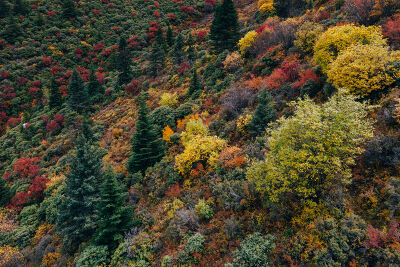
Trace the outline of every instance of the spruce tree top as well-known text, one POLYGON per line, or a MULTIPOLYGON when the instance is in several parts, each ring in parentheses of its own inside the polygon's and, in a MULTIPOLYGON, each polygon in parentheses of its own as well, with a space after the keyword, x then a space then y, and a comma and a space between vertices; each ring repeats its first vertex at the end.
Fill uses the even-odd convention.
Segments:
POLYGON ((239 32, 238 15, 236 9, 232 0, 224 0, 222 4, 218 4, 215 10, 214 19, 211 26, 210 31, 210 37, 216 50, 220 52, 226 49, 231 50, 235 47, 240 38, 239 32))

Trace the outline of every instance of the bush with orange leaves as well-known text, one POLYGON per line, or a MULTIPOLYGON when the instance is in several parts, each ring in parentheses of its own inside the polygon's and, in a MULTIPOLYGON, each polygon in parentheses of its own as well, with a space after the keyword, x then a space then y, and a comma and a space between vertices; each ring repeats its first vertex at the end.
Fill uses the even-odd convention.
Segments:
POLYGON ((24 266, 24 258, 20 251, 17 248, 8 245, 0 247, 0 267, 5 267, 24 266))
POLYGON ((45 255, 44 256, 41 263, 45 266, 54 266, 54 265, 56 262, 61 256, 62 255, 58 252, 51 252, 45 255))
POLYGON ((233 52, 226 57, 223 63, 224 67, 224 69, 231 73, 233 73, 237 70, 243 65, 243 61, 241 56, 239 53, 235 52, 233 52))
POLYGON ((235 146, 230 146, 232 147, 227 147, 223 150, 221 151, 219 160, 224 168, 232 168, 241 167, 245 165, 246 163, 246 159, 241 149, 235 146))

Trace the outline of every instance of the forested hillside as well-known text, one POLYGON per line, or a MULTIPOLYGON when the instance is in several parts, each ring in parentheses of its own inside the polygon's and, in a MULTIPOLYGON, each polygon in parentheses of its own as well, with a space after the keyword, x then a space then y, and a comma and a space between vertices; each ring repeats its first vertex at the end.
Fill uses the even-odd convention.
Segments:
POLYGON ((400 1, 396 0, 108 0, 0 0, 0 266, 75 266, 79 267, 114 266, 395 266, 400 266, 400 1))

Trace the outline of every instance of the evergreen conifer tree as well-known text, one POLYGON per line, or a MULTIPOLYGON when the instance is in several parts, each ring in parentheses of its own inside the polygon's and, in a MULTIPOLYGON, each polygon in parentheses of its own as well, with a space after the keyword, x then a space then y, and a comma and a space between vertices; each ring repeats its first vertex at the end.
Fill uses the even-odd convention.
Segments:
POLYGON ((89 80, 87 84, 87 93, 90 99, 90 104, 95 104, 103 100, 105 94, 105 90, 104 88, 98 80, 95 74, 95 68, 91 65, 89 80))
POLYGON ((118 49, 117 64, 117 68, 120 73, 118 77, 118 85, 128 84, 132 80, 131 59, 127 43, 125 37, 121 37, 119 43, 118 49))
POLYGON ((123 240, 123 233, 128 230, 132 226, 133 212, 132 208, 124 205, 128 194, 123 193, 121 187, 118 183, 113 171, 111 167, 108 167, 104 176, 104 180, 100 190, 100 201, 98 204, 98 217, 99 219, 97 223, 98 227, 93 239, 97 245, 105 245, 112 250, 116 248, 121 240, 123 240))
POLYGON ((0 0, 0 19, 6 17, 8 15, 9 7, 6 1, 7 0, 0 0))
POLYGON ((43 16, 42 15, 40 11, 37 11, 36 14, 35 22, 36 26, 43 26, 44 24, 43 16))
POLYGON ((15 0, 14 4, 14 8, 13 11, 15 15, 26 15, 29 11, 27 4, 25 0, 15 0))
POLYGON ((276 116, 276 111, 274 107, 270 104, 271 99, 271 95, 270 94, 267 90, 264 90, 259 94, 258 99, 258 104, 255 111, 251 121, 250 122, 248 128, 249 126, 249 132, 254 136, 261 134, 264 132, 268 124, 274 120, 276 116))
POLYGON ((87 109, 88 100, 87 91, 85 90, 83 81, 80 75, 80 73, 79 75, 75 69, 71 77, 71 81, 69 87, 68 103, 71 108, 77 112, 81 114, 82 113, 87 109))
POLYGON ((169 47, 171 47, 174 43, 174 39, 172 30, 171 26, 168 26, 166 34, 166 41, 169 47))
POLYGON ((62 11, 63 17, 67 19, 74 18, 77 16, 77 11, 75 7, 74 1, 72 0, 62 0, 62 11))
POLYGON ((62 103, 62 95, 59 89, 59 87, 54 77, 52 77, 50 81, 49 101, 49 105, 50 109, 59 108, 61 107, 62 103))
POLYGON ((197 69, 195 68, 193 68, 192 75, 191 83, 189 89, 187 93, 187 97, 195 98, 199 97, 202 91, 203 87, 200 82, 197 73, 197 69))
POLYGON ((149 120, 148 115, 148 108, 146 102, 146 96, 140 95, 137 99, 140 107, 139 108, 137 121, 135 125, 136 131, 132 138, 132 154, 128 161, 128 168, 131 173, 141 172, 143 174, 148 167, 152 166, 161 159, 164 153, 164 148, 162 142, 158 137, 153 125, 149 120))
POLYGON ((65 183, 64 193, 60 204, 57 209, 57 215, 56 228, 63 238, 64 247, 70 252, 74 252, 81 242, 89 240, 94 233, 97 227, 98 215, 97 209, 99 201, 99 184, 103 176, 102 165, 102 158, 99 150, 88 142, 84 136, 80 135, 76 144, 76 152, 72 160, 71 169, 67 176, 65 183))
POLYGON ((14 44, 15 43, 17 38, 23 35, 23 32, 21 27, 17 23, 15 19, 15 16, 11 15, 8 17, 8 21, 4 28, 4 29, 0 36, 5 39, 8 43, 14 44))
POLYGON ((159 42, 156 38, 152 45, 152 49, 150 55, 150 59, 151 63, 150 68, 152 76, 155 77, 157 76, 158 72, 159 71, 163 68, 165 60, 165 51, 163 46, 159 42))
POLYGON ((210 30, 210 38, 213 42, 215 49, 220 52, 226 49, 231 50, 234 48, 239 40, 239 30, 238 17, 236 9, 232 0, 224 0, 223 3, 216 6, 214 18, 210 30))
POLYGON ((6 205, 9 201, 11 197, 11 195, 10 188, 7 186, 6 181, 4 178, 0 177, 0 207, 6 205))
POLYGON ((184 39, 181 33, 179 33, 175 40, 174 46, 173 49, 173 53, 176 65, 177 64, 181 64, 183 61, 184 54, 183 52, 183 48, 185 44, 184 43, 184 39))
POLYGON ((195 59, 195 52, 193 44, 194 46, 194 41, 191 33, 189 33, 188 39, 186 41, 186 45, 188 46, 187 53, 187 57, 189 61, 189 62, 193 62, 195 59))

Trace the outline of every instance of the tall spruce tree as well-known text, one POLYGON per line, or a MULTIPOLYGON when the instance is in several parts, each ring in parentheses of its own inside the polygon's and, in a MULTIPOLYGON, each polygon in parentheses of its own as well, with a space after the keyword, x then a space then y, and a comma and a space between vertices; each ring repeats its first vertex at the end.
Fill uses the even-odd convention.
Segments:
POLYGON ((62 0, 62 13, 63 17, 67 19, 74 18, 77 16, 77 9, 76 11, 74 0, 62 0))
POLYGON ((118 71, 120 72, 118 76, 118 85, 128 84, 132 80, 131 59, 129 51, 127 42, 125 38, 126 37, 121 37, 119 43, 118 47, 117 66, 118 71))
POLYGON ((147 96, 143 95, 138 96, 137 99, 139 106, 138 116, 137 121, 135 125, 136 131, 132 138, 132 154, 129 158, 128 163, 128 168, 131 173, 141 172, 143 174, 148 167, 152 166, 161 159, 164 153, 164 148, 162 142, 158 137, 153 125, 149 120, 148 115, 148 108, 146 102, 147 96))
POLYGON ((7 187, 6 180, 1 177, 0 178, 0 207, 1 207, 7 204, 9 201, 11 197, 11 192, 9 187, 8 186, 7 187))
POLYGON ((288 16, 291 5, 292 0, 289 1, 285 0, 274 0, 273 3, 274 8, 278 16, 282 17, 286 17, 288 16))
POLYGON ((61 202, 57 209, 57 214, 56 229, 63 238, 64 247, 70 252, 74 252, 81 242, 89 240, 94 233, 97 227, 98 215, 97 207, 100 200, 99 195, 99 185, 104 174, 102 170, 102 158, 99 149, 86 140, 86 138, 81 134, 76 143, 76 152, 72 159, 71 170, 66 176, 64 192, 61 202))
POLYGON ((80 75, 75 69, 71 77, 71 81, 69 87, 68 104, 72 109, 81 114, 82 113, 87 110, 88 98, 87 92, 85 89, 83 81, 80 75))
POLYGON ((180 33, 179 33, 175 40, 173 50, 174 59, 176 64, 181 64, 183 61, 184 55, 183 48, 185 45, 183 35, 180 33))
POLYGON ((8 21, 5 26, 3 31, 1 32, 0 37, 5 39, 8 43, 14 44, 15 43, 17 38, 23 35, 23 31, 19 24, 16 22, 15 17, 16 16, 10 15, 7 20, 9 20, 8 21))
POLYGON ((270 93, 266 90, 264 90, 259 94, 258 99, 258 104, 255 111, 251 121, 250 122, 248 126, 250 134, 254 136, 261 134, 264 132, 268 124, 274 120, 276 116, 276 112, 275 108, 271 105, 270 100, 271 102, 271 97, 270 93))
POLYGON ((24 15, 28 14, 29 11, 27 2, 24 0, 15 0, 14 4, 14 8, 13 11, 15 15, 24 15))
POLYGON ((194 41, 191 33, 189 33, 188 39, 186 41, 186 45, 188 46, 187 53, 187 57, 189 61, 189 62, 193 62, 195 60, 195 56, 194 41))
POLYGON ((202 91, 203 87, 200 82, 197 73, 197 69, 195 68, 193 68, 192 73, 192 77, 189 89, 187 93, 187 97, 195 98, 199 97, 202 91))
POLYGON ((95 74, 95 68, 91 65, 90 71, 89 80, 87 84, 87 93, 89 97, 90 101, 91 104, 95 104, 100 102, 103 100, 105 93, 105 89, 102 85, 98 80, 95 74))
POLYGON ((62 103, 62 95, 59 89, 59 87, 54 77, 52 77, 50 81, 49 101, 48 103, 50 108, 50 109, 59 108, 61 107, 62 103))
POLYGON ((162 43, 160 43, 160 39, 156 38, 152 45, 152 47, 150 55, 150 70, 153 77, 156 77, 159 71, 164 67, 165 61, 165 50, 162 43))
POLYGON ((220 52, 226 49, 231 50, 235 47, 240 37, 239 32, 238 15, 236 9, 232 0, 224 0, 222 4, 218 4, 216 7, 214 17, 212 24, 210 28, 210 38, 213 42, 214 48, 219 52, 220 52))
POLYGON ((6 17, 8 14, 9 10, 9 6, 7 2, 5 1, 7 0, 0 0, 0 19, 6 17))
POLYGON ((168 26, 166 33, 166 42, 170 48, 174 43, 174 41, 173 32, 171 26, 168 26))
POLYGON ((97 223, 98 227, 93 239, 97 245, 106 245, 111 250, 115 249, 123 238, 123 233, 131 228, 133 221, 133 211, 132 207, 124 205, 127 198, 127 194, 123 192, 121 187, 118 183, 113 171, 111 167, 108 167, 105 174, 103 183, 100 190, 100 201, 98 204, 98 217, 99 219, 97 223))

